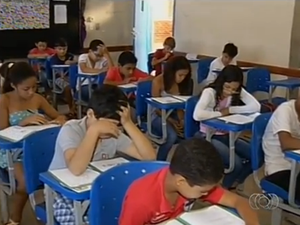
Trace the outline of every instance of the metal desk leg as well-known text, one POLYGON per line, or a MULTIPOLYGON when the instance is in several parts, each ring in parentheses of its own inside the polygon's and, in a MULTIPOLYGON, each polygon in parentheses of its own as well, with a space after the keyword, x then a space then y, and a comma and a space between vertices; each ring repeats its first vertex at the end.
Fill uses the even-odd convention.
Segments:
POLYGON ((229 134, 229 168, 227 169, 225 169, 225 173, 229 173, 233 171, 235 166, 235 142, 238 137, 240 133, 240 132, 235 133, 230 131, 229 134))
POLYGON ((272 87, 271 85, 269 89, 268 102, 271 103, 272 103, 272 97, 274 92, 276 88, 276 87, 272 85, 272 87))
POLYGON ((79 82, 78 87, 78 107, 77 105, 78 109, 78 118, 81 119, 82 117, 82 107, 81 103, 82 105, 82 99, 81 101, 82 96, 81 87, 82 81, 81 77, 76 78, 78 79, 77 82, 79 82))
POLYGON ((55 80, 56 78, 56 71, 53 67, 52 72, 52 89, 53 103, 53 107, 57 108, 55 107, 57 107, 56 90, 55 80))
POLYGON ((53 193, 51 189, 48 185, 45 184, 45 190, 44 188, 45 198, 46 209, 47 221, 47 225, 54 225, 54 212, 53 208, 54 198, 53 193))
POLYGON ((73 201, 74 209, 75 225, 82 225, 84 224, 83 219, 83 212, 81 204, 81 202, 77 201, 73 201))
POLYGON ((290 177, 289 190, 288 200, 289 204, 290 205, 296 208, 300 207, 295 203, 295 193, 296 187, 297 175, 298 175, 300 170, 300 166, 297 162, 296 160, 292 160, 291 163, 292 164, 290 177))
POLYGON ((92 93, 92 79, 90 76, 88 79, 88 86, 89 98, 90 100, 92 93))

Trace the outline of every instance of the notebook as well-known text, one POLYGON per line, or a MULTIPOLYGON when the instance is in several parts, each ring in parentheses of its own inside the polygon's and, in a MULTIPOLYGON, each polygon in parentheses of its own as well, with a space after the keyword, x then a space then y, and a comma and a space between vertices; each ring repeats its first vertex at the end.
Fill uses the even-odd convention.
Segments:
POLYGON ((130 88, 136 88, 137 86, 137 85, 133 83, 128 83, 130 84, 118 85, 119 88, 129 89, 130 88))
POLYGON ((0 131, 0 137, 11 142, 18 142, 24 139, 34 133, 40 131, 51 128, 59 126, 60 125, 54 124, 47 124, 49 125, 45 125, 27 126, 23 127, 19 126, 12 126, 0 131))
POLYGON ((117 158, 116 158, 105 160, 95 161, 90 163, 90 165, 92 168, 101 172, 104 172, 118 165, 125 164, 123 163, 128 163, 129 161, 123 158, 119 157, 117 158))
POLYGON ((217 118, 224 121, 228 123, 238 124, 242 125, 245 124, 252 123, 256 117, 260 115, 259 113, 255 113, 255 114, 248 115, 244 115, 236 114, 228 116, 217 118))
POLYGON ((178 103, 182 103, 182 100, 172 97, 153 97, 155 98, 150 98, 153 100, 163 104, 178 103))
POLYGON ((76 192, 83 192, 91 189, 91 185, 96 178, 100 173, 91 169, 87 169, 82 175, 78 176, 73 175, 69 170, 70 169, 66 168, 64 169, 54 170, 50 170, 50 172, 62 185, 75 191, 76 192))

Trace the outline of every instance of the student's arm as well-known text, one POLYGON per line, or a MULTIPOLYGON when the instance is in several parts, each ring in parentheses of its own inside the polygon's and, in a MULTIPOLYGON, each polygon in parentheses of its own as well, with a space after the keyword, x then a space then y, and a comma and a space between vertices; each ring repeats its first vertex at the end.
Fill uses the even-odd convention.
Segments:
POLYGON ((151 66, 156 66, 156 65, 161 63, 168 59, 169 55, 170 54, 166 54, 166 55, 162 57, 162 53, 161 50, 157 50, 154 54, 151 64, 153 65, 151 66))
POLYGON ((35 48, 33 49, 29 52, 29 53, 27 57, 30 58, 44 58, 48 57, 48 54, 46 53, 39 53, 37 49, 35 48))
POLYGON ((148 138, 145 136, 131 120, 130 107, 127 108, 123 107, 121 112, 119 112, 119 113, 121 117, 121 122, 123 127, 130 138, 129 138, 125 135, 122 133, 120 137, 118 139, 117 150, 123 152, 128 155, 134 158, 141 160, 155 160, 156 158, 156 152, 148 138))
POLYGON ((254 96, 249 93, 244 89, 242 88, 240 95, 240 97, 241 101, 246 105, 240 106, 233 106, 229 107, 229 113, 232 114, 241 113, 239 114, 246 113, 253 113, 260 112, 260 107, 261 107, 258 101, 254 97, 254 96))
POLYGON ((193 115, 194 120, 199 121, 201 121, 218 117, 222 116, 222 113, 218 111, 213 111, 213 109, 209 107, 210 104, 214 104, 216 100, 215 99, 215 91, 211 88, 205 88, 202 93, 199 100, 196 105, 194 110, 193 115))
MULTIPOLYGON (((246 199, 236 194, 226 190, 223 190, 223 193, 220 198, 218 202, 211 201, 213 203, 225 206, 231 208, 236 209, 241 218, 244 220, 246 225, 259 225, 259 222, 257 214, 249 205, 249 201, 246 199)), ((217 189, 223 189, 218 187, 219 188, 216 188, 216 192, 222 192, 218 190, 217 189)), ((207 201, 210 201, 210 198, 208 195, 207 201)), ((209 194, 214 196, 214 193, 209 194)))
POLYGON ((52 120, 56 121, 57 122, 64 123, 66 120, 65 116, 61 115, 56 111, 52 105, 50 105, 48 101, 42 96, 38 94, 36 94, 36 98, 37 96, 39 103, 40 101, 40 109, 43 110, 47 117, 48 117, 52 120))
POLYGON ((114 67, 114 63, 109 52, 106 48, 105 46, 104 56, 107 60, 108 68, 113 68, 114 67))
POLYGON ((79 66, 82 72, 85 73, 101 73, 107 70, 104 69, 99 69, 91 68, 87 66, 87 57, 86 59, 87 55, 86 57, 83 53, 82 55, 80 55, 78 60, 79 66))
POLYGON ((117 68, 112 68, 108 69, 106 76, 104 80, 104 84, 117 85, 115 86, 127 83, 129 82, 126 82, 126 80, 121 81, 117 81, 118 79, 119 74, 117 73, 119 73, 117 68))
POLYGON ((9 121, 8 103, 8 100, 6 96, 5 95, 1 95, 0 98, 0 116, 1 114, 0 121, 0 130, 4 129, 10 126, 9 121))

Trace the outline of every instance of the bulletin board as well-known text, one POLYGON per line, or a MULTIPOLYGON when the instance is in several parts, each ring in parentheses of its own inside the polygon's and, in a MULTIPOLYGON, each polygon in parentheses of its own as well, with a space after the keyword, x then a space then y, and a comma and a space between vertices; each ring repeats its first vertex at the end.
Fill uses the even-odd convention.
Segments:
POLYGON ((76 53, 80 52, 81 14, 80 13, 81 1, 79 0, 0 0, 0 35, 1 39, 0 46, 0 58, 4 59, 13 58, 23 58, 27 56, 29 50, 33 48, 36 41, 40 39, 45 39, 50 47, 53 47, 54 42, 61 37, 65 38, 68 42, 70 51, 76 53), (59 18, 59 22, 57 22, 57 13, 62 13, 66 13, 65 18, 59 18), (60 9, 65 8, 65 11, 55 12, 55 8, 60 9))

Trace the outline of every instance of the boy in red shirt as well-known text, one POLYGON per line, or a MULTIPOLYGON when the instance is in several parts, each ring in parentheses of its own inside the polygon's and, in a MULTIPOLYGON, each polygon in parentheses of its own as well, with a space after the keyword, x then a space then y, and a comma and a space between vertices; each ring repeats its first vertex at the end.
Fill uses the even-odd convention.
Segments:
POLYGON ((150 76, 146 73, 136 68, 137 60, 137 59, 133 53, 129 51, 126 51, 121 53, 118 59, 118 67, 114 67, 109 69, 107 73, 106 77, 104 81, 105 84, 119 85, 148 79, 153 77, 150 76))
POLYGON ((221 157, 211 143, 203 139, 194 138, 182 141, 178 146, 171 161, 170 166, 153 173, 147 175, 134 182, 129 188, 124 199, 121 215, 120 216, 119 225, 139 225, 158 224, 170 219, 176 218, 182 213, 191 209, 196 199, 207 201, 213 204, 217 204, 236 209, 247 225, 259 225, 258 218, 255 212, 251 209, 247 200, 241 197, 236 194, 223 189, 219 184, 223 176, 224 169, 221 157))
POLYGON ((162 72, 162 67, 163 67, 162 63, 166 61, 171 57, 173 56, 173 54, 172 52, 176 46, 176 43, 174 38, 173 37, 170 37, 166 38, 163 44, 163 49, 158 49, 154 54, 152 61, 152 66, 154 67, 156 76, 160 75, 162 72))
POLYGON ((36 47, 30 50, 28 56, 28 58, 46 58, 55 54, 56 53, 54 49, 47 47, 47 42, 45 40, 41 39, 35 43, 35 45, 36 47))

